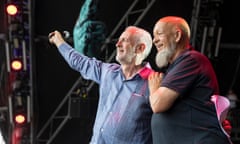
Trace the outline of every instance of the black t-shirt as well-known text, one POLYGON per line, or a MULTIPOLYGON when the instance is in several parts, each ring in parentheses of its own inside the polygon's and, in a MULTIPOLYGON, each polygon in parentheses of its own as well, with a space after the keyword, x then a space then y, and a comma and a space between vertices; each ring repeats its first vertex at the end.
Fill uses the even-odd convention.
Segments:
POLYGON ((156 144, 225 144, 229 143, 227 138, 224 134, 221 129, 217 118, 216 111, 214 105, 211 101, 211 95, 219 93, 219 89, 217 79, 214 71, 210 62, 207 57, 198 52, 194 50, 187 50, 178 57, 168 68, 162 81, 161 86, 167 87, 174 90, 180 94, 179 98, 175 102, 171 108, 167 111, 162 113, 154 114, 153 113, 151 127, 152 125, 153 143, 156 144))

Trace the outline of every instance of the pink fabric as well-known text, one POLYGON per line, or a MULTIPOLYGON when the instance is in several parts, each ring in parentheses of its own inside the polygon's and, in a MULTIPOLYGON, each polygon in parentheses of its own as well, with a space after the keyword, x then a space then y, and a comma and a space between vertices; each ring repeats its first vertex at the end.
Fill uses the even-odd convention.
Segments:
POLYGON ((139 72, 140 76, 144 79, 148 79, 148 77, 153 70, 151 68, 149 64, 146 64, 146 67, 145 67, 139 72))
POLYGON ((219 121, 219 123, 224 133, 229 137, 230 137, 228 133, 227 135, 227 132, 223 129, 222 124, 222 122, 226 119, 230 106, 230 101, 226 97, 218 95, 213 95, 211 98, 211 100, 215 105, 216 110, 218 119, 219 121))
POLYGON ((218 95, 213 95, 211 99, 214 103, 216 108, 218 118, 220 122, 224 122, 222 121, 225 120, 227 116, 228 111, 230 107, 230 103, 228 99, 226 97, 218 95))

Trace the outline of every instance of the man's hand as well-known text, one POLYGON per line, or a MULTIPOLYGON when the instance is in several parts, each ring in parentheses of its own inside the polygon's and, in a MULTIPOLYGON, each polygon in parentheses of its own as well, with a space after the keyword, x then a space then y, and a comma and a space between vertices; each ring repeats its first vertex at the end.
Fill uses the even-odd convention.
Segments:
POLYGON ((51 32, 48 36, 49 38, 49 42, 56 45, 58 47, 63 43, 65 42, 60 32, 58 31, 53 31, 55 32, 51 32))
POLYGON ((156 72, 152 72, 149 76, 148 78, 148 82, 149 86, 150 96, 152 94, 160 87, 163 76, 163 73, 156 72))

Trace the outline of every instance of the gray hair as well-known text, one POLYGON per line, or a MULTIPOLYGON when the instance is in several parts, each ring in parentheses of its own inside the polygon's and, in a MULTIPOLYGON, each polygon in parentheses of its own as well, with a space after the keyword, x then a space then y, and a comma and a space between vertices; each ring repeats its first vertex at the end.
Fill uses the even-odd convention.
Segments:
POLYGON ((137 65, 141 64, 144 59, 150 54, 152 46, 152 38, 151 34, 147 31, 139 27, 135 26, 129 26, 125 29, 128 30, 133 30, 134 32, 134 36, 136 40, 137 44, 142 43, 145 45, 145 49, 144 49, 143 53, 142 53, 138 55, 137 56, 135 64, 137 65))

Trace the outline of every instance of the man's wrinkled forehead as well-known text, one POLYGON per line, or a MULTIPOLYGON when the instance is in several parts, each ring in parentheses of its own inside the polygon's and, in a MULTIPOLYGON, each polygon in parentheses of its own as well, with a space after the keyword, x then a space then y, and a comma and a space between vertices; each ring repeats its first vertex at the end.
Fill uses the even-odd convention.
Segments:
POLYGON ((162 32, 166 26, 167 23, 159 21, 155 24, 153 31, 153 33, 155 33, 162 32))
POLYGON ((130 40, 132 35, 132 33, 130 31, 126 30, 121 34, 122 35, 118 38, 121 39, 123 39, 130 40))

